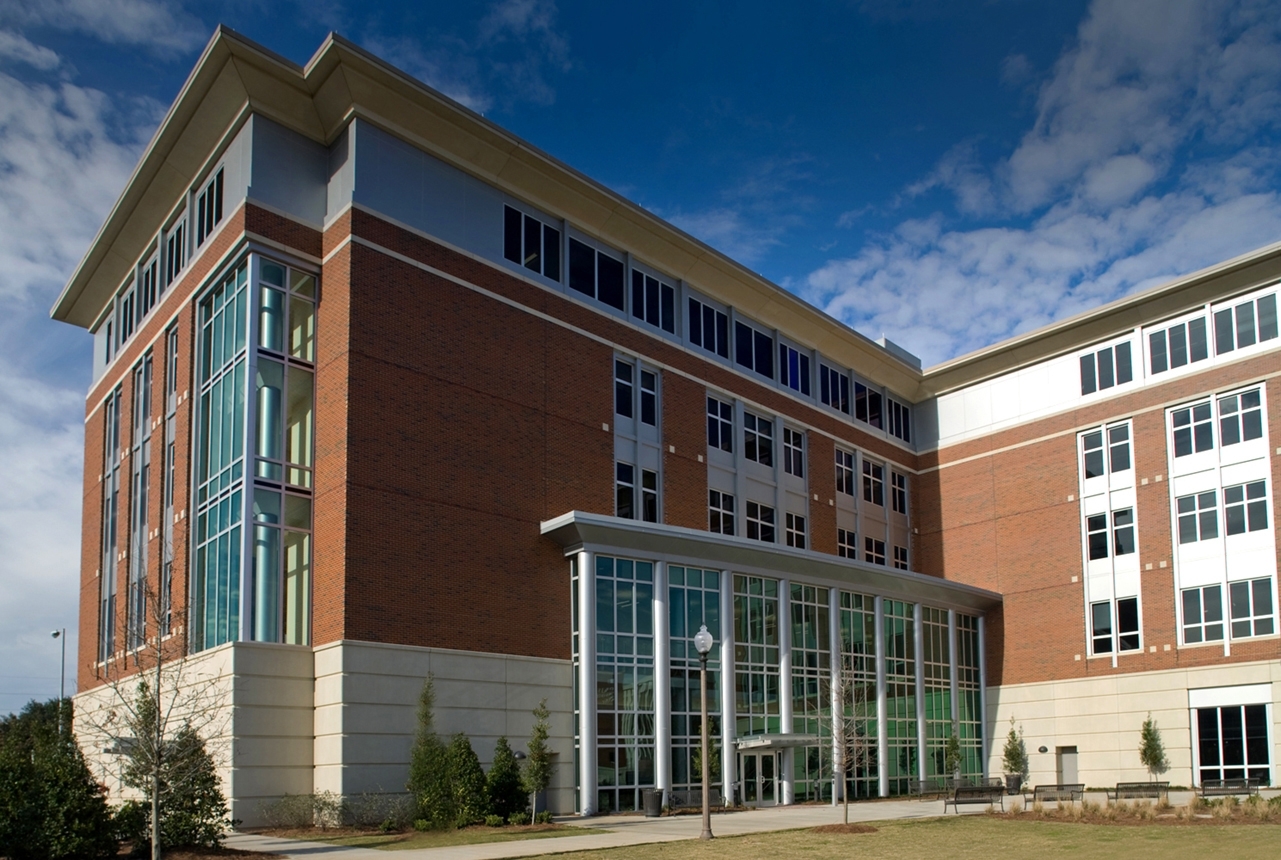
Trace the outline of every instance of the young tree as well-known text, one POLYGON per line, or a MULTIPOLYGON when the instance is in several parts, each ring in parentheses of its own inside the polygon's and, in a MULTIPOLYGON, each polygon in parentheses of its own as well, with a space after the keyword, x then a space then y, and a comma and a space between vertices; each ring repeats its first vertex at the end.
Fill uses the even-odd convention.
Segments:
POLYGON ((491 767, 486 779, 490 810, 494 814, 501 816, 505 822, 512 813, 523 811, 524 798, 521 782, 519 763, 505 736, 498 739, 491 767))
POLYGON ((552 772, 551 751, 548 745, 550 730, 549 720, 550 714, 544 697, 532 713, 535 718, 528 745, 528 755, 522 776, 523 789, 531 795, 531 822, 538 811, 536 806, 537 794, 547 789, 550 784, 552 772))
POLYGON ((955 778, 959 778, 964 759, 961 749, 959 738, 954 729, 947 739, 944 752, 944 772, 955 778))
POLYGON ((464 827, 483 820, 488 813, 487 795, 485 774, 466 734, 460 732, 454 735, 446 752, 447 772, 454 805, 456 827, 464 827))
POLYGON ((827 717, 820 717, 820 728, 825 721, 828 727, 820 733, 831 737, 831 752, 830 771, 842 787, 844 821, 848 824, 849 796, 849 781, 857 774, 866 771, 872 764, 875 745, 870 729, 876 725, 874 680, 869 680, 867 659, 860 655, 844 654, 831 676, 821 681, 820 690, 827 703, 838 703, 837 710, 827 717), (869 683, 873 686, 869 694, 869 683))
POLYGON ((1025 743, 1021 731, 1016 731, 1014 717, 1010 718, 1010 729, 1003 750, 1002 764, 1006 775, 1017 775, 1024 779, 1027 775, 1028 761, 1025 743))
POLYGON ((1139 751, 1141 763, 1146 767, 1153 778, 1158 774, 1164 772, 1168 767, 1168 762, 1159 728, 1149 713, 1142 727, 1139 751))
POLYGON ((446 747, 434 730, 434 677, 429 674, 420 693, 417 717, 418 725, 410 763, 410 774, 407 787, 414 797, 420 818, 437 830, 455 825, 457 816, 448 778, 446 747))

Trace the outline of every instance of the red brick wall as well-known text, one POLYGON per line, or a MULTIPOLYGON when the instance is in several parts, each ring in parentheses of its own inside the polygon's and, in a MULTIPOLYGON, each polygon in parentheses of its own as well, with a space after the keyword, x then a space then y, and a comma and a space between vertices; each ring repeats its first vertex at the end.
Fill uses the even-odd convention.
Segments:
POLYGON ((704 460, 707 447, 706 412, 706 388, 676 374, 667 374, 662 384, 663 476, 663 506, 665 523, 695 529, 706 529, 708 525, 708 467, 704 460), (675 446, 674 454, 668 446, 675 446))

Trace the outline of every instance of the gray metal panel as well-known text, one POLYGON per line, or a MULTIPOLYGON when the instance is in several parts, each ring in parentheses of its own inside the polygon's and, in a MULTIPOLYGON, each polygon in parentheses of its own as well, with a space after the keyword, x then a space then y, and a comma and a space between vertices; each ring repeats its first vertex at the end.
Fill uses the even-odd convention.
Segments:
POLYGON ((331 146, 328 155, 328 180, 326 210, 326 218, 336 215, 352 202, 355 182, 355 160, 352 153, 354 132, 352 122, 340 133, 331 146))
POLYGON ((322 224, 326 213, 327 197, 328 153, 325 147, 263 117, 257 115, 253 118, 252 169, 249 197, 312 224, 322 224))
MULTIPOLYGON (((251 117, 240 129, 224 151, 220 162, 224 169, 223 186, 223 211, 224 215, 234 212, 247 195, 250 182, 253 128, 256 117, 251 117)), ((198 196, 214 173, 210 173, 200 179, 192 191, 198 196)))

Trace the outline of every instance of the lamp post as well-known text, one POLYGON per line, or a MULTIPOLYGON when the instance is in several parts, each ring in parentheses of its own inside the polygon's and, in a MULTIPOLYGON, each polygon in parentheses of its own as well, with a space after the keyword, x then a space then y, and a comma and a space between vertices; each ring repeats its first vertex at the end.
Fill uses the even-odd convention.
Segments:
POLYGON ((699 656, 701 666, 700 675, 701 709, 701 751, 703 828, 699 839, 713 839, 710 824, 710 812, 709 789, 710 771, 707 684, 707 659, 713 645, 713 638, 707 629, 706 625, 702 625, 699 631, 694 637, 694 644, 699 656))
POLYGON ((58 721, 59 735, 61 735, 63 730, 62 711, 65 694, 65 650, 66 639, 65 635, 66 629, 62 628, 63 629, 51 631, 52 638, 61 639, 61 660, 60 683, 60 693, 58 707, 58 721))

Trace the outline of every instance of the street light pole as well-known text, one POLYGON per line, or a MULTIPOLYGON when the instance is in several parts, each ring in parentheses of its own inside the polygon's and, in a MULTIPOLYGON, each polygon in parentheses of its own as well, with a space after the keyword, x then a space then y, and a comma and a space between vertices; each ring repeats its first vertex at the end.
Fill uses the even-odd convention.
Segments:
POLYGON ((708 631, 706 625, 702 625, 699 631, 694 638, 694 643, 700 659, 701 723, 701 753, 703 826, 700 839, 709 840, 713 838, 710 823, 710 792, 709 787, 710 775, 709 737, 707 691, 707 659, 713 644, 712 636, 708 631))
POLYGON ((61 640, 61 659, 60 682, 60 691, 58 707, 58 727, 60 737, 63 731, 63 722, 62 717, 63 701, 65 697, 65 673, 66 631, 63 627, 62 629, 50 632, 53 638, 61 640))

